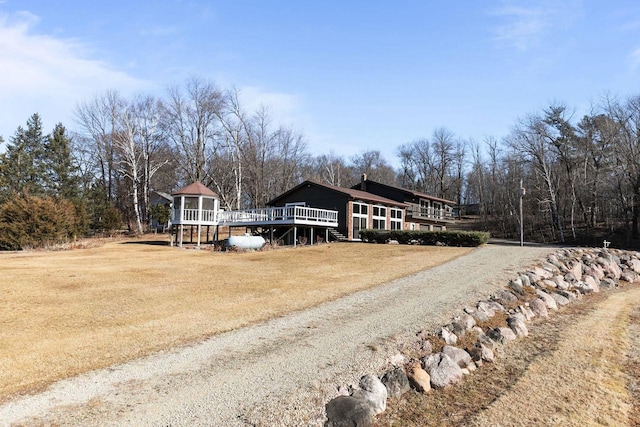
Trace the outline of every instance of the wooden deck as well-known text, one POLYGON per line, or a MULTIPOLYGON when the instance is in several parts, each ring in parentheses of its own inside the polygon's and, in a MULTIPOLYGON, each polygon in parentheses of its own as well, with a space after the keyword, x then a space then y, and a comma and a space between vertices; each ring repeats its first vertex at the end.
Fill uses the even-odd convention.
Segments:
POLYGON ((287 206, 285 207, 272 207, 255 209, 218 212, 218 224, 222 226, 228 226, 232 227, 241 226, 254 226, 299 225, 325 227, 338 227, 338 211, 300 206, 287 206))

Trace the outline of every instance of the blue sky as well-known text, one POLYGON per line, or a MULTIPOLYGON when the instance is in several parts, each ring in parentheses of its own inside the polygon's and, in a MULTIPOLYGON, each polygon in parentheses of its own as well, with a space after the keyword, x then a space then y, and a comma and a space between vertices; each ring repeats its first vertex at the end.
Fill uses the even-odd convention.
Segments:
POLYGON ((6 142, 34 111, 40 113, 48 133, 58 121, 76 130, 73 112, 76 103, 112 88, 126 95, 145 93, 163 95, 167 85, 184 82, 191 75, 209 78, 224 87, 239 87, 248 106, 269 104, 275 119, 303 131, 312 154, 335 152, 348 157, 368 149, 378 149, 393 163, 397 146, 431 134, 435 128, 446 127, 460 138, 480 140, 487 136, 504 137, 517 119, 558 101, 574 109, 579 117, 608 94, 624 97, 640 94, 640 3, 633 1, 542 0, 538 1, 332 1, 217 1, 183 0, 148 1, 0 0, 0 133, 6 142))

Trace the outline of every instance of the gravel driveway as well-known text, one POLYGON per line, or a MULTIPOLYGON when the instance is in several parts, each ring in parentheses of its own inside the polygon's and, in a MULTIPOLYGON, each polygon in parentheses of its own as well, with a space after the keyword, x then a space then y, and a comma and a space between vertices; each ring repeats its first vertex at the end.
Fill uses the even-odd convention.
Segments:
POLYGON ((361 375, 368 373, 381 374, 400 343, 408 341, 421 329, 431 330, 446 323, 466 305, 470 305, 505 284, 518 271, 530 263, 541 260, 556 248, 542 247, 520 247, 507 244, 489 244, 451 262, 381 286, 276 319, 217 336, 200 343, 174 349, 135 361, 82 375, 57 383, 41 394, 25 397, 0 406, 0 424, 14 424, 108 426, 322 426, 324 403, 336 395, 338 385, 356 384, 361 375))

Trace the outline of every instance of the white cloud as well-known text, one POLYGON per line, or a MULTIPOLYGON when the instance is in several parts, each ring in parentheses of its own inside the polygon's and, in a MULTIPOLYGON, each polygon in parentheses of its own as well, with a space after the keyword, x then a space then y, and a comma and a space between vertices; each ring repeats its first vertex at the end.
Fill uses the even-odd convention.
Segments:
POLYGON ((272 119, 276 123, 300 128, 307 119, 303 114, 301 107, 302 103, 300 98, 296 95, 287 93, 270 91, 260 87, 254 86, 241 86, 239 90, 240 99, 245 108, 249 111, 255 111, 263 106, 267 108, 272 119))
POLYGON ((533 8, 529 9, 518 7, 506 7, 496 12, 496 15, 504 17, 507 22, 496 29, 496 40, 505 44, 510 45, 522 51, 527 50, 530 46, 539 36, 544 30, 547 24, 542 10, 533 8))
POLYGON ((545 36, 553 29, 557 30, 566 28, 575 19, 582 14, 582 2, 578 0, 549 0, 541 1, 503 0, 502 6, 490 12, 490 15, 496 16, 502 19, 503 23, 495 28, 495 40, 502 45, 513 47, 523 52, 529 50, 540 43, 545 36))
POLYGON ((73 111, 76 104, 83 99, 110 89, 115 89, 125 93, 139 91, 149 87, 148 83, 134 78, 113 68, 104 62, 87 57, 88 49, 77 40, 57 38, 47 34, 38 34, 35 30, 40 20, 36 15, 24 11, 8 15, 0 13, 0 69, 2 73, 0 80, 0 134, 7 140, 34 113, 39 113, 43 120, 44 132, 50 132, 56 122, 61 122, 69 128, 74 128, 73 111))

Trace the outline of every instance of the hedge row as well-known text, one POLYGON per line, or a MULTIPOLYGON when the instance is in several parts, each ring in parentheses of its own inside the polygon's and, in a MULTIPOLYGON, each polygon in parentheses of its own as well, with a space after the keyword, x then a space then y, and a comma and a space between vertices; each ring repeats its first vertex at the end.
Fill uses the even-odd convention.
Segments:
POLYGON ((36 248, 68 242, 85 229, 82 219, 85 215, 82 207, 62 198, 56 199, 49 197, 42 198, 28 195, 15 195, 6 202, 0 205, 0 251, 9 250, 20 250, 30 248, 36 248))
POLYGON ((377 243, 385 243, 391 240, 397 241, 401 244, 440 245, 451 246, 474 247, 487 243, 490 236, 488 232, 462 231, 426 231, 418 230, 414 231, 404 230, 394 230, 390 231, 384 230, 361 230, 360 237, 363 241, 377 243))

